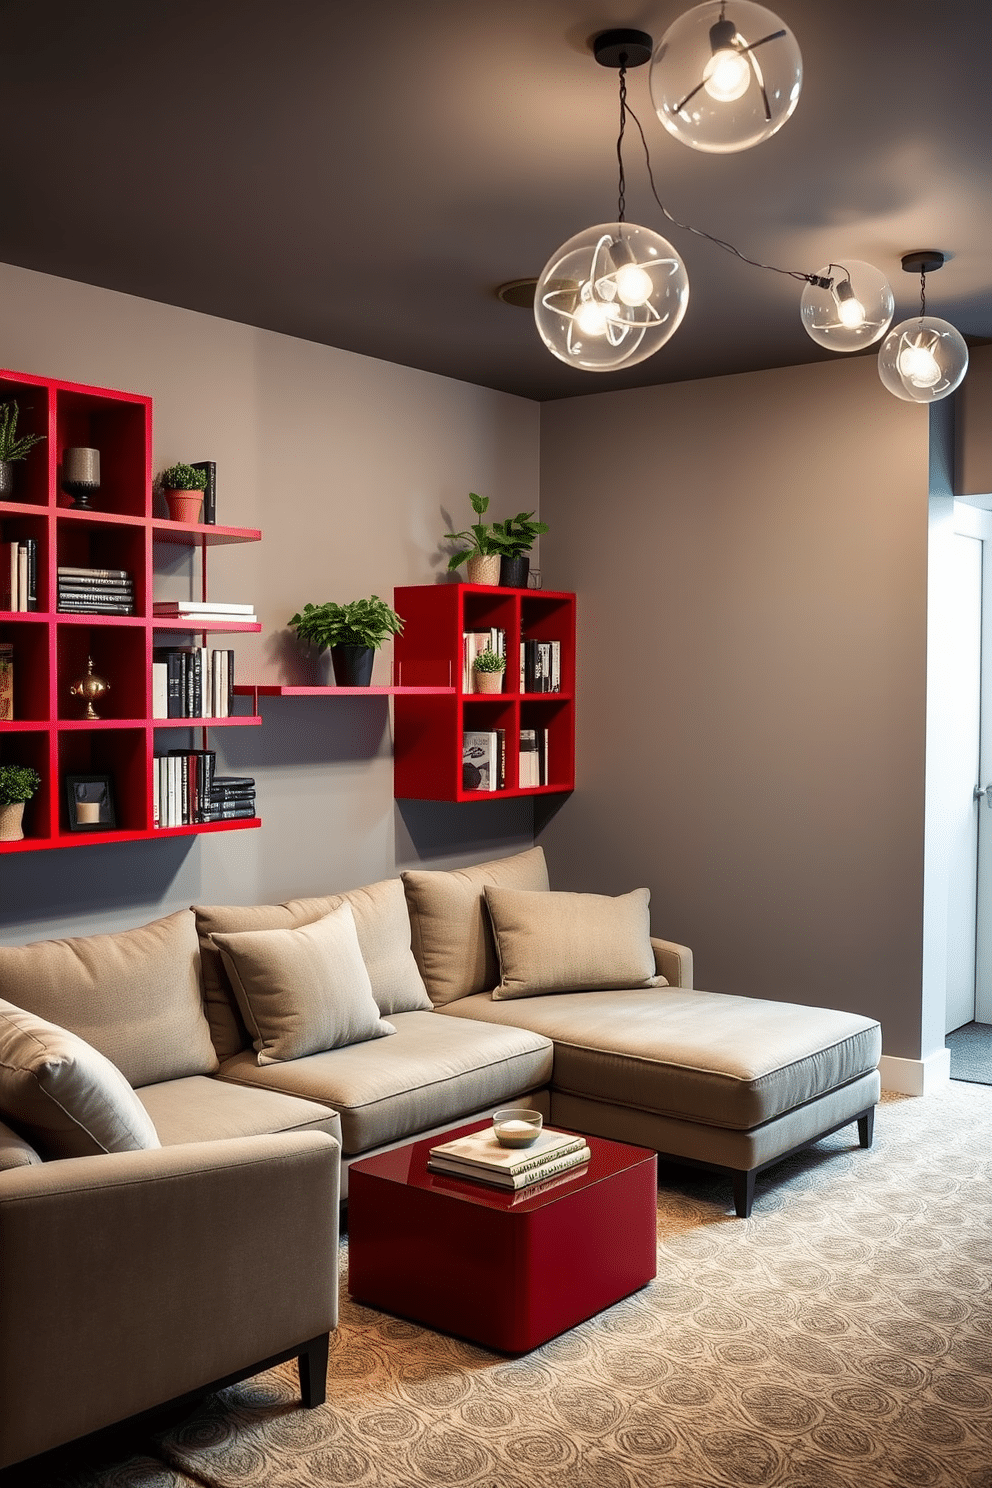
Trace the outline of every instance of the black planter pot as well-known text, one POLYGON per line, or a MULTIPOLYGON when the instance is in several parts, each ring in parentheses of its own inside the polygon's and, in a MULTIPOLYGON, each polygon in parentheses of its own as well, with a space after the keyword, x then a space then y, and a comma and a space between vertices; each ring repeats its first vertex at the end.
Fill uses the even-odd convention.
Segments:
POLYGON ((342 645, 330 648, 336 686, 370 686, 375 652, 373 647, 353 645, 342 645))
POLYGON ((528 588, 529 564, 529 557, 522 556, 514 558, 502 557, 500 567, 500 583, 501 587, 528 588))
POLYGON ((0 498, 9 497, 13 492, 14 481, 13 478, 13 463, 10 461, 0 461, 0 498))

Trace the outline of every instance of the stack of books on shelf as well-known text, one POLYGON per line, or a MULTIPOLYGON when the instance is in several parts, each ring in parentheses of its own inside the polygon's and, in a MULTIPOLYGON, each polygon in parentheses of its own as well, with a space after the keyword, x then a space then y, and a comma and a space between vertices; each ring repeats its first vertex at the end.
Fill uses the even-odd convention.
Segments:
POLYGON ((161 828, 203 824, 211 822, 255 818, 255 781, 247 777, 222 777, 215 774, 216 756, 213 750, 177 748, 154 756, 153 789, 153 817, 155 826, 161 828))
POLYGON ((258 624, 253 605, 208 601, 181 601, 156 601, 152 607, 156 619, 175 619, 181 628, 196 628, 202 625, 233 624, 258 624))
POLYGON ((201 819, 205 822, 212 822, 253 818, 256 814, 254 778, 229 776, 213 778, 201 819))
POLYGON ((111 615, 132 615, 134 611, 133 581, 129 572, 122 569, 101 569, 85 567, 64 566, 57 569, 58 590, 57 609, 60 613, 91 613, 111 615))
POLYGON ((548 728, 520 728, 518 784, 520 788, 531 788, 550 784, 548 728))
POLYGON ((13 643, 0 643, 0 722, 14 722, 13 665, 13 643))
POLYGON ((506 787, 506 764, 505 729, 486 731, 463 731, 463 762, 462 781, 464 790, 495 791, 506 787))
POLYGON ((492 1130, 488 1129, 438 1145, 430 1149, 428 1169, 435 1173, 481 1183, 508 1191, 530 1188, 579 1168, 589 1161, 591 1153, 584 1137, 545 1129, 531 1146, 525 1149, 500 1147, 492 1130))
POLYGON ((561 642, 557 641, 522 640, 520 644, 520 691, 528 693, 555 693, 561 690, 561 642))
POLYGON ((234 651, 226 649, 212 649, 198 646, 181 648, 156 648, 153 653, 152 674, 152 718, 215 718, 232 716, 233 711, 234 651))
POLYGON ((462 682, 462 692, 469 693, 475 691, 473 664, 477 656, 488 649, 505 658, 506 654, 506 632, 503 628, 494 627, 484 631, 462 632, 462 659, 463 663, 462 682))
POLYGON ((37 610, 37 542, 34 538, 0 543, 0 611, 23 612, 37 610))

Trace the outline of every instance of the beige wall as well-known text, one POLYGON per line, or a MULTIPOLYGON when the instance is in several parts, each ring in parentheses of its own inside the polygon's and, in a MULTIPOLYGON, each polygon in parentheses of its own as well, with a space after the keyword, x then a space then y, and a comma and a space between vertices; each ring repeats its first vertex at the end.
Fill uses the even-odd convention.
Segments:
MULTIPOLYGON (((0 266, 4 364, 11 369, 147 393, 154 399, 155 470, 179 459, 217 459, 220 522, 263 528, 261 545, 214 549, 210 560, 214 598, 255 602, 264 633, 238 642, 240 675, 307 681, 286 621, 304 602, 392 594, 393 585, 434 581, 441 534, 467 522, 470 489, 490 495, 495 516, 538 506, 539 408, 532 402, 338 350, 7 266, 0 266)), ((0 858, 0 938, 10 942, 137 923, 191 901, 254 902, 370 881, 414 861, 447 862, 510 851, 533 840, 529 802, 441 808, 394 804, 387 704, 373 701, 301 702, 266 702, 263 728, 215 732, 221 768, 258 777, 262 831, 0 858)), ((189 568, 164 549, 159 595, 189 592, 189 568)), ((386 680, 387 658, 382 657, 376 678, 386 680)))
POLYGON ((698 986, 862 1011, 881 1018, 887 1055, 921 1058, 921 1010, 927 559, 927 411, 891 398, 879 384, 874 358, 859 359, 574 399, 542 407, 542 515, 551 525, 542 563, 550 579, 580 591, 577 791, 540 834, 559 885, 613 892, 650 885, 655 930, 695 946, 698 986))

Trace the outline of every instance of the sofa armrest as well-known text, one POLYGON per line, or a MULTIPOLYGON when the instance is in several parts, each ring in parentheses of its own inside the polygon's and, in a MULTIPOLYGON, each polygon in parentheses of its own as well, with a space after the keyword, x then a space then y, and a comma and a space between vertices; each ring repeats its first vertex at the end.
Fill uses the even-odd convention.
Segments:
POLYGON ((45 1163, 0 1173, 0 1466, 7 1465, 221 1379, 325 1333, 337 1322, 337 1256, 340 1149, 327 1134, 307 1132, 241 1138, 45 1163))
POLYGON ((651 943, 654 953, 657 973, 666 977, 671 986, 689 989, 693 988, 693 954, 690 947, 656 937, 651 937, 651 943))

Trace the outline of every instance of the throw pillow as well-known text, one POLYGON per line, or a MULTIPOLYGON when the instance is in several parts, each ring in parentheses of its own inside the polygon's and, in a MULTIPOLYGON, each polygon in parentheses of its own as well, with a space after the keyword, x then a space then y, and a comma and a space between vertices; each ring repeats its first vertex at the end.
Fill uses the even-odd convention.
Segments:
POLYGON ((625 989, 667 985, 665 979, 655 974, 655 959, 650 940, 649 889, 643 888, 615 898, 603 895, 560 892, 534 893, 489 885, 485 891, 499 955, 501 980, 493 992, 494 1001, 571 991, 625 989))
POLYGON ((132 1088, 190 1076, 213 1073, 219 1067, 202 1004, 198 947, 194 916, 187 909, 133 930, 0 948, 0 988, 11 1003, 76 1034, 116 1065, 132 1088))
POLYGON ((548 892, 549 884, 543 848, 537 847, 509 857, 451 871, 427 870, 408 871, 402 875, 411 921, 413 951, 434 1006, 494 988, 499 980, 499 964, 484 900, 486 886, 548 892))
POLYGON ((277 929, 214 934, 261 1065, 289 1060, 395 1033, 393 1026, 381 1019, 362 957, 352 907, 346 903, 316 922, 293 929, 277 929))
POLYGON ((156 1148, 161 1146, 152 1121, 120 1071, 103 1055, 70 1032, 5 1001, 0 1001, 0 1117, 28 1139, 42 1157, 52 1159, 156 1148))

